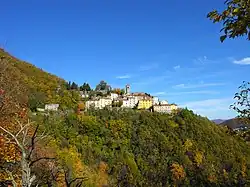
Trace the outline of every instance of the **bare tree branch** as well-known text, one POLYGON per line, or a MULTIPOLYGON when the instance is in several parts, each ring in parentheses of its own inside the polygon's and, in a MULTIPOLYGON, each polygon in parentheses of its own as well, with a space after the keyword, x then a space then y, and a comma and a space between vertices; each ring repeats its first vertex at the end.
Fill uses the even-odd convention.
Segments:
POLYGON ((29 183, 30 187, 31 185, 34 181, 36 178, 36 176, 34 175, 30 178, 29 183))
POLYGON ((26 137, 28 133, 28 128, 26 128, 23 134, 23 145, 26 146, 26 137))
POLYGON ((81 180, 82 183, 82 181, 87 179, 87 177, 78 177, 72 180, 71 181, 69 184, 69 186, 73 183, 78 180, 81 180))
POLYGON ((38 141, 43 139, 47 137, 49 135, 45 134, 46 132, 47 131, 42 131, 44 132, 40 135, 36 137, 37 142, 38 141))
POLYGON ((24 129, 30 125, 29 121, 27 124, 21 127, 21 128, 15 136, 18 137, 18 136, 21 132, 24 133, 24 129))
MULTIPOLYGON (((32 183, 35 181, 36 177, 35 175, 30 175, 32 174, 31 167, 33 164, 39 161, 45 159, 43 160, 55 159, 53 158, 49 158, 45 157, 39 158, 33 161, 31 159, 33 152, 35 148, 36 141, 39 125, 37 125, 31 138, 31 143, 30 141, 31 146, 28 148, 25 147, 26 141, 27 141, 26 138, 28 134, 29 130, 29 127, 31 123, 28 120, 28 123, 24 125, 19 122, 18 123, 21 129, 14 135, 13 133, 1 126, 0 125, 0 129, 4 131, 9 137, 14 140, 20 149, 22 154, 21 160, 20 162, 22 174, 22 183, 24 187, 31 187, 32 183), (22 137, 19 136, 22 135, 22 137)), ((42 138, 46 137, 45 136, 45 131, 41 137, 42 138)), ((11 174, 8 170, 8 172, 11 177, 11 174)), ((14 187, 14 183, 13 181, 13 185, 14 187)))
POLYGON ((29 153, 27 159, 30 160, 32 153, 35 147, 35 142, 36 136, 39 126, 40 125, 37 125, 35 130, 32 136, 31 141, 31 148, 29 153))
POLYGON ((0 129, 1 129, 8 134, 14 139, 18 146, 21 150, 23 152, 25 152, 25 150, 23 146, 19 141, 16 136, 12 134, 12 133, 1 126, 0 125, 0 129))

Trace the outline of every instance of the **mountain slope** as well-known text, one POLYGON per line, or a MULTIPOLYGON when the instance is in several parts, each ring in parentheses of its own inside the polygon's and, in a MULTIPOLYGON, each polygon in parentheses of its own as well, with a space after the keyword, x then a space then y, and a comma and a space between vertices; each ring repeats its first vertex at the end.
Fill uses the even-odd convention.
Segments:
POLYGON ((250 123, 245 120, 243 120, 239 118, 235 118, 227 120, 226 120, 219 125, 222 125, 227 126, 231 128, 232 129, 238 128, 242 126, 243 125, 249 127, 250 127, 250 123))
MULTIPOLYGON (((226 128, 216 125, 205 118, 198 116, 187 110, 183 110, 174 115, 163 115, 163 114, 131 110, 123 111, 99 110, 97 111, 90 111, 82 115, 57 116, 53 117, 46 122, 46 128, 49 129, 58 144, 76 148, 80 154, 83 161, 88 167, 94 168, 104 161, 107 165, 106 174, 109 186, 179 186, 198 186, 202 187, 217 186, 240 186, 241 182, 245 183, 250 179, 248 173, 250 166, 250 151, 247 144, 239 138, 228 133, 226 128)), ((92 176, 86 176, 91 180, 92 176)), ((241 186, 249 186, 249 182, 248 184, 241 186)), ((89 186, 97 186, 93 184, 89 186)))
MULTIPOLYGON (((8 53, 1 49, 0 50, 0 77, 2 81, 0 83, 0 89, 4 90, 8 97, 17 104, 24 106, 28 105, 30 95, 37 96, 43 95, 43 103, 57 103, 65 107, 70 107, 76 103, 75 96, 77 95, 70 91, 66 90, 66 82, 62 79, 56 76, 46 72, 40 69, 29 63, 20 60, 12 56, 8 53)), ((40 97, 35 99, 41 99, 40 97)))
MULTIPOLYGON (((53 149, 53 154, 56 158, 56 166, 45 160, 43 166, 32 166, 32 172, 37 176, 34 186, 66 186, 66 179, 72 177, 86 176, 85 186, 118 186, 123 187, 146 186, 198 186, 202 187, 217 186, 250 186, 250 152, 249 145, 240 138, 231 134, 228 129, 214 124, 206 118, 201 117, 185 109, 171 115, 132 110, 105 110, 88 111, 83 114, 78 114, 67 112, 53 113, 47 116, 39 115, 30 117, 33 123, 41 124, 42 131, 49 132, 47 139, 42 139, 49 148, 48 153, 53 149), (51 171, 55 170, 64 175, 55 176, 51 177, 51 171)), ((77 102, 77 92, 66 90, 65 81, 55 76, 45 72, 28 63, 19 60, 0 49, 0 115, 10 117, 8 116, 28 104, 31 96, 45 94, 45 103, 57 103, 64 107, 73 108, 77 102)), ((0 140, 0 159, 6 159, 3 163, 11 161, 5 157, 10 154, 10 150, 4 151, 7 147, 0 140)), ((0 117, 1 127, 3 124, 0 117)))
POLYGON ((220 124, 224 122, 226 120, 220 119, 215 119, 211 121, 215 123, 217 124, 220 124))

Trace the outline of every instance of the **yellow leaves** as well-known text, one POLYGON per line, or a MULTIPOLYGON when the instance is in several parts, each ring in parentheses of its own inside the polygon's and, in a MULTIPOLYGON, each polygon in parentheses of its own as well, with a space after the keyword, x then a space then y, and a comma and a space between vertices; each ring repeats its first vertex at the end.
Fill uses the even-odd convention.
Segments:
POLYGON ((196 162, 197 166, 200 166, 203 161, 203 153, 199 151, 198 151, 195 153, 194 160, 196 162))
POLYGON ((168 125, 174 128, 180 127, 179 126, 179 125, 173 121, 171 121, 167 124, 170 124, 168 125))
POLYGON ((239 8, 235 8, 233 11, 233 13, 237 13, 241 10, 239 8))
POLYGON ((74 174, 75 173, 77 175, 83 175, 84 169, 80 158, 80 154, 78 153, 76 148, 72 146, 68 148, 64 148, 57 151, 58 155, 58 156, 62 162, 62 165, 66 165, 68 167, 72 168, 74 174))
POLYGON ((108 123, 109 128, 111 128, 112 132, 116 134, 119 132, 124 130, 125 126, 124 121, 120 120, 110 120, 108 123))
POLYGON ((246 178, 247 177, 246 170, 247 172, 246 159, 244 158, 241 163, 241 174, 243 178, 246 178))
POLYGON ((177 163, 173 163, 171 166, 171 169, 173 180, 178 181, 182 180, 186 177, 186 173, 182 165, 181 165, 177 163))
POLYGON ((183 146, 184 146, 185 151, 188 151, 193 145, 192 140, 188 139, 187 139, 184 144, 183 146))
POLYGON ((107 172, 108 166, 105 162, 101 161, 99 165, 99 171, 98 173, 99 177, 97 186, 100 187, 109 185, 108 184, 108 176, 107 172))

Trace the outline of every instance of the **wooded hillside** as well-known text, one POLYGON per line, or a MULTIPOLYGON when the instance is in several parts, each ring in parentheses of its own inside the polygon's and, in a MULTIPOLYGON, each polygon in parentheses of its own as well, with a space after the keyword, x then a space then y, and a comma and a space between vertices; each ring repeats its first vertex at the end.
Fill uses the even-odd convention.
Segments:
MULTIPOLYGON (((57 145, 58 150, 67 150, 74 149, 78 154, 83 168, 92 168, 92 172, 86 171, 85 175, 90 179, 85 181, 86 186, 99 186, 95 182, 96 173, 98 175, 100 164, 104 164, 105 167, 103 175, 106 183, 110 186, 202 186, 248 186, 250 177, 250 153, 249 146, 239 137, 231 135, 229 130, 225 127, 221 127, 216 125, 205 118, 198 116, 187 110, 180 111, 176 114, 168 115, 130 110, 119 111, 103 110, 91 111, 84 115, 79 115, 71 114, 64 116, 56 114, 44 121, 45 128, 49 130, 57 145)), ((77 175, 77 170, 71 171, 77 175)))
POLYGON ((56 76, 46 72, 40 69, 29 63, 20 60, 12 56, 6 52, 2 49, 0 49, 0 71, 1 77, 0 88, 12 98, 17 104, 21 104, 25 106, 30 105, 43 105, 47 103, 56 103, 60 104, 61 108, 69 108, 76 107, 77 103, 78 95, 74 91, 70 91, 66 90, 66 82, 62 79, 56 76))
POLYGON ((22 184, 26 187, 35 186, 62 186, 73 187, 87 186, 92 187, 96 186, 129 187, 139 186, 143 187, 162 186, 233 186, 250 186, 250 153, 249 144, 245 142, 243 138, 234 134, 228 128, 216 125, 206 118, 201 117, 186 109, 180 110, 173 114, 165 114, 153 113, 146 111, 106 109, 100 110, 90 110, 78 115, 74 111, 64 110, 76 107, 77 101, 77 92, 65 89, 63 80, 47 73, 30 64, 18 60, 1 50, 0 92, 1 106, 0 115, 0 185, 5 186, 22 184), (32 97, 36 101, 53 102, 59 103, 62 110, 44 115, 28 115, 28 106, 32 97))

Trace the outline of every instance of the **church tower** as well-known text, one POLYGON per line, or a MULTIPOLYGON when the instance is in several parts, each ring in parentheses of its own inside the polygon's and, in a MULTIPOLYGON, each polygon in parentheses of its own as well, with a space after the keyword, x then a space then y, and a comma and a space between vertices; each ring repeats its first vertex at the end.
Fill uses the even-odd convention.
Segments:
POLYGON ((125 94, 128 94, 126 95, 130 94, 130 85, 128 83, 125 88, 125 94))

